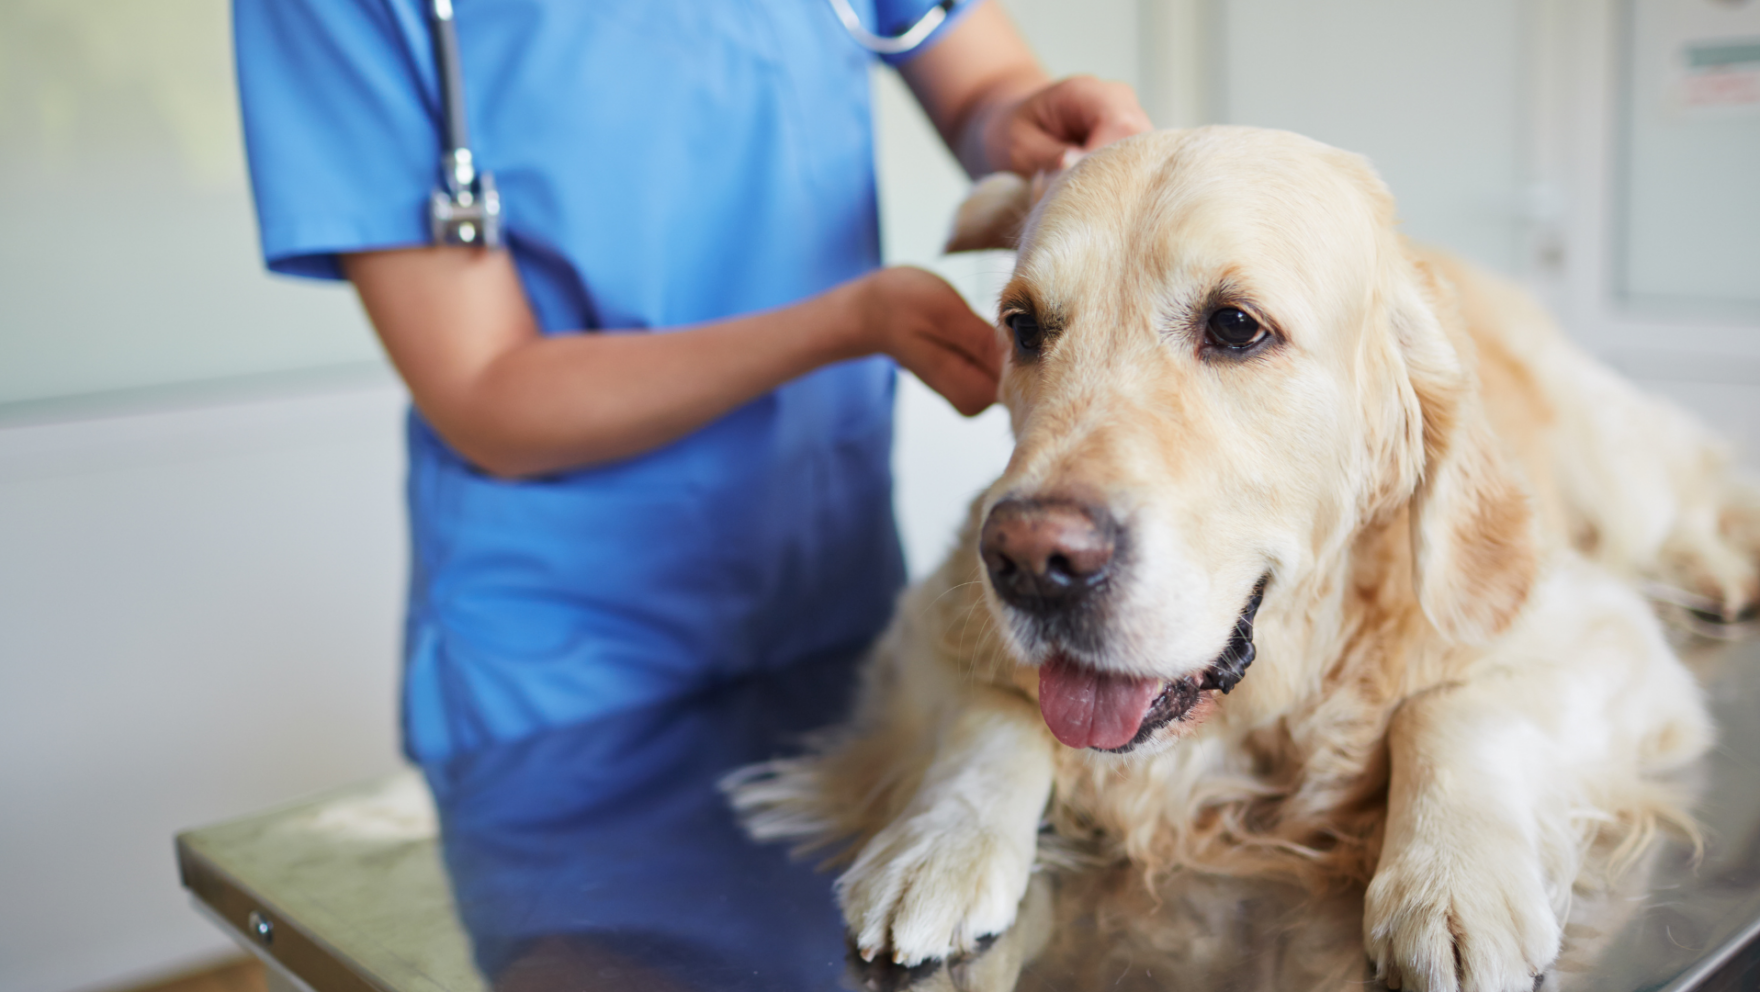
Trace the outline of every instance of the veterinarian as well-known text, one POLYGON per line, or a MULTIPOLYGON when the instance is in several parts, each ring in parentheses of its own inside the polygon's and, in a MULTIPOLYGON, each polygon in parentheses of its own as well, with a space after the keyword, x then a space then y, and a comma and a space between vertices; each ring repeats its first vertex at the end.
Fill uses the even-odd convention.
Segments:
POLYGON ((873 47, 910 49, 889 56, 969 173, 1036 172, 1149 125, 1128 87, 1081 78, 1051 83, 995 3, 912 0, 713 2, 706 0, 456 0, 456 6, 429 0, 235 0, 236 59, 263 256, 275 273, 351 281, 414 402, 407 426, 411 561, 402 721, 406 752, 422 761, 695 691, 754 671, 857 653, 881 631, 905 574, 892 512, 890 463, 895 363, 911 370, 966 415, 993 401, 999 364, 992 328, 937 276, 912 268, 879 268, 869 69, 873 47), (428 204, 441 174, 441 87, 429 17, 453 19, 473 167, 495 178, 503 250, 432 243, 428 204))

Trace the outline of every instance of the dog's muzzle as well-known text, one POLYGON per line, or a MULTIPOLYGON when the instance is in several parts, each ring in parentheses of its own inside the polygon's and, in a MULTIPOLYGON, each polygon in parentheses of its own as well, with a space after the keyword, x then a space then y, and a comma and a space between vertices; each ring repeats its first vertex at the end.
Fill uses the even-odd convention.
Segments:
POLYGON ((1151 705, 1132 739, 1121 747, 1102 749, 1114 753, 1125 753, 1144 743, 1159 729, 1186 717, 1209 690, 1227 695, 1245 676, 1246 670, 1257 656, 1253 638, 1254 624, 1270 574, 1261 577, 1238 618, 1229 643, 1215 661, 1200 673, 1169 681, 1151 705))
POLYGON ((1106 509, 1072 500, 1054 499, 1008 499, 996 505, 988 515, 980 535, 980 551, 992 587, 998 597, 1028 621, 1036 638, 1086 652, 1099 648, 1105 596, 1121 557, 1121 527, 1106 509))

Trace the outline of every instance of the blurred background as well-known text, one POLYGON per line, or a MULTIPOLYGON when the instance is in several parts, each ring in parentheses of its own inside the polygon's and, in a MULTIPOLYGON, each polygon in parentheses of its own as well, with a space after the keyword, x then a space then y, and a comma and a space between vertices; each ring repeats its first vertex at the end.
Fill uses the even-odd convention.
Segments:
MULTIPOLYGON (((226 0, 0 0, 0 992, 74 992, 140 983, 230 951, 226 938, 189 908, 175 880, 171 834, 396 767, 394 690, 404 561, 399 420, 405 401, 347 287, 269 278, 259 266, 235 108, 226 0)), ((1760 0, 1002 0, 1053 74, 1088 72, 1133 83, 1159 126, 1233 122, 1289 128, 1370 156, 1394 190, 1408 231, 1530 284, 1578 340, 1624 371, 1712 420, 1751 461, 1760 446, 1760 0)), ((885 255, 943 271, 985 310, 1008 270, 1005 254, 939 259, 937 250, 966 182, 893 75, 875 73, 885 255)), ((1007 423, 998 410, 965 422, 919 384, 905 382, 899 407, 898 500, 913 573, 933 566, 969 499, 1007 459, 1007 423)))

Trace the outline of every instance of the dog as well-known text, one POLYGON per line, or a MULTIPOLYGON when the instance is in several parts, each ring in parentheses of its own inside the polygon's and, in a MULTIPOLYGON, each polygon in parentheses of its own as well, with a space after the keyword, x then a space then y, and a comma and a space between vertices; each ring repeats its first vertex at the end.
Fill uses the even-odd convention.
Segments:
POLYGON ((867 666, 855 716, 809 754, 760 767, 731 785, 732 798, 755 837, 849 844, 836 892, 856 950, 908 966, 970 952, 1013 923, 1037 859, 1073 843, 1157 872, 1180 867, 1365 883, 1362 937, 1377 976, 1394 989, 1532 990, 1561 951, 1561 924, 1590 844, 1611 844, 1629 858, 1661 824, 1691 825, 1680 798, 1656 777, 1701 755, 1713 737, 1699 687, 1673 652, 1643 587, 1675 588, 1716 620, 1740 616, 1755 599, 1760 503, 1709 432, 1683 413, 1642 394, 1570 343, 1533 300, 1509 283, 1400 236, 1391 195, 1365 159, 1286 132, 1220 125, 1135 136, 1086 157, 1043 190, 1015 179, 985 182, 962 212, 956 246, 1018 249, 997 322, 1009 352, 1000 388, 1017 443, 1004 474, 975 502, 957 547, 937 573, 909 591, 867 666))

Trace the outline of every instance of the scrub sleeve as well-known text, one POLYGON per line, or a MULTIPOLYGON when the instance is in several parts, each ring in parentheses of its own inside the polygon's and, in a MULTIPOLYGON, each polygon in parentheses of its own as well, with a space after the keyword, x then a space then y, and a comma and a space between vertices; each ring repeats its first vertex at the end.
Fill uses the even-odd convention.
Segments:
MULTIPOLYGON (((622 462, 530 481, 499 481, 466 464, 413 409, 408 419, 411 562, 402 707, 405 752, 423 762, 708 688, 748 674, 861 651, 882 629, 905 575, 890 502, 892 364, 877 357, 830 366, 783 386, 671 445, 622 462)), ((543 333, 646 332, 788 304, 866 272, 879 263, 868 72, 872 57, 852 41, 823 0, 454 0, 474 154, 501 189, 508 247, 543 333)), ((338 279, 337 253, 426 244, 426 197, 439 179, 436 74, 420 0, 235 0, 234 27, 244 129, 265 264, 280 274, 338 279)), ((890 33, 915 24, 932 0, 855 2, 866 23, 890 33)))

